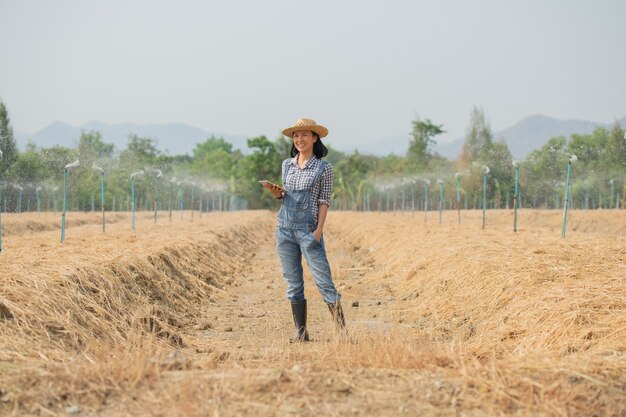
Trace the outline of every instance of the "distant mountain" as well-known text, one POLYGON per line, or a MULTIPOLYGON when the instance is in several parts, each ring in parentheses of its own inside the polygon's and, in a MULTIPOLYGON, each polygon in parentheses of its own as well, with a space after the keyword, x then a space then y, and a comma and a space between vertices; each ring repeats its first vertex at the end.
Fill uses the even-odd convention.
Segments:
POLYGON ((114 144, 119 151, 126 148, 129 135, 133 133, 143 137, 149 137, 157 140, 157 145, 159 149, 172 155, 190 154, 197 144, 203 142, 212 135, 216 137, 222 137, 227 141, 233 144, 234 149, 239 149, 244 153, 248 152, 246 137, 242 135, 225 134, 220 132, 208 132, 198 128, 180 123, 142 125, 130 123, 109 124, 97 121, 91 121, 79 127, 75 127, 60 121, 58 121, 31 135, 21 133, 16 135, 18 146, 23 150, 29 141, 34 143, 39 147, 49 147, 57 145, 68 147, 76 147, 82 131, 100 131, 104 142, 114 144))
MULTIPOLYGON (((130 123, 109 124, 97 121, 92 121, 80 127, 75 127, 60 121, 58 121, 31 135, 21 132, 15 134, 19 149, 24 149, 30 140, 39 147, 50 147, 56 145, 76 147, 82 130, 88 131, 95 130, 101 133, 105 142, 113 143, 119 151, 126 148, 129 134, 134 133, 140 136, 156 139, 158 148, 172 155, 190 154, 197 144, 203 142, 210 136, 221 137, 233 144, 233 148, 248 154, 246 136, 236 135, 204 130, 181 123, 157 124, 142 125, 130 123)), ((599 123, 581 120, 560 120, 542 115, 533 115, 523 119, 511 127, 494 133, 494 140, 504 139, 514 158, 520 159, 544 144, 551 138, 557 136, 570 137, 572 133, 588 134, 600 126, 610 128, 612 124, 599 123)), ((404 136, 391 136, 374 142, 358 144, 359 153, 381 156, 392 154, 405 156, 409 142, 409 135, 404 136)), ((434 150, 448 159, 456 159, 460 154, 465 138, 460 138, 450 142, 438 143, 434 150)), ((345 152, 353 152, 357 146, 344 146, 338 145, 336 149, 345 152)), ((621 126, 626 127, 626 117, 617 121, 621 126)))
MULTIPOLYGON (((514 158, 521 159, 534 150, 539 148, 550 139, 557 136, 565 136, 568 140, 572 133, 589 134, 596 128, 601 126, 610 129, 613 123, 606 124, 581 120, 560 120, 542 115, 533 115, 523 119, 511 127, 494 133, 494 140, 504 139, 514 158)), ((358 148, 363 153, 369 153, 379 155, 385 155, 391 153, 398 155, 404 155, 408 149, 409 139, 408 135, 404 137, 390 137, 358 148)), ((458 159, 466 137, 462 137, 450 142, 438 143, 435 147, 436 152, 449 159, 458 159)), ((617 121, 622 127, 626 127, 626 117, 617 121)))
MULTIPOLYGON (((612 123, 607 124, 580 120, 560 120, 542 115, 533 115, 523 119, 514 125, 504 130, 494 133, 494 140, 504 139, 514 158, 521 159, 534 150, 539 148, 545 144, 551 138, 559 136, 563 136, 569 139, 573 133, 586 134, 592 133, 598 127, 604 127, 608 129, 612 128, 612 123)), ((460 154, 465 138, 459 138, 452 142, 446 143, 436 147, 436 151, 442 155, 450 159, 456 159, 460 154)), ((617 121, 621 126, 626 127, 626 117, 617 121)))

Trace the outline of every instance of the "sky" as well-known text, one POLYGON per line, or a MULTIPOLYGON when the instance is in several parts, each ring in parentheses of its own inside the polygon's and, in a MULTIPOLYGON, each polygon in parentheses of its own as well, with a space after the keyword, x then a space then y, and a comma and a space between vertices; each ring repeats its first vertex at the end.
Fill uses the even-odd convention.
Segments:
POLYGON ((408 136, 413 118, 429 119, 445 128, 440 143, 464 136, 473 106, 482 107, 494 131, 505 129, 531 114, 543 114, 560 119, 581 119, 607 123, 626 116, 626 0, 531 0, 335 1, 263 0, 198 1, 122 0, 0 0, 0 99, 7 105, 14 131, 33 133, 60 119, 77 127, 94 120, 110 123, 185 123, 207 130, 239 135, 276 137, 299 117, 309 117, 330 129, 328 141, 356 146, 389 138, 408 136))

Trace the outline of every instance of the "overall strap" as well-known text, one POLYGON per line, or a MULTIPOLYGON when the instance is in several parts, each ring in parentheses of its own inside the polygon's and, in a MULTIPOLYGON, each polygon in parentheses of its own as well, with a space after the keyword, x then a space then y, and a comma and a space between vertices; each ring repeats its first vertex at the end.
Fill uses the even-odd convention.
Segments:
POLYGON ((288 170, 290 162, 286 162, 291 160, 289 159, 287 159, 283 161, 282 166, 282 179, 281 177, 283 187, 285 187, 288 170))
POLYGON ((319 180, 324 170, 329 163, 326 161, 321 160, 318 169, 314 178, 311 184, 311 190, 319 180))

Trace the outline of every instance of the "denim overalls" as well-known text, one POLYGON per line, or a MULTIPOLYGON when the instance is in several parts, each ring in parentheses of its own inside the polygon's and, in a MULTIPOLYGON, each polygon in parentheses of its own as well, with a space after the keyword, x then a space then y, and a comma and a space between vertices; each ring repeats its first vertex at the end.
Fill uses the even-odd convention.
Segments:
MULTIPOLYGON (((304 286, 302 262, 302 256, 304 256, 318 289, 326 303, 336 303, 342 297, 337 291, 332 280, 329 263, 327 259, 323 237, 319 243, 311 233, 318 227, 311 213, 311 204, 317 204, 316 200, 311 202, 311 190, 314 184, 319 181, 327 162, 322 160, 315 176, 306 189, 300 190, 285 188, 285 193, 278 216, 278 225, 276 231, 276 244, 282 270, 287 286, 286 296, 291 301, 304 301, 304 286)), ((283 184, 285 184, 289 165, 283 175, 283 184)))

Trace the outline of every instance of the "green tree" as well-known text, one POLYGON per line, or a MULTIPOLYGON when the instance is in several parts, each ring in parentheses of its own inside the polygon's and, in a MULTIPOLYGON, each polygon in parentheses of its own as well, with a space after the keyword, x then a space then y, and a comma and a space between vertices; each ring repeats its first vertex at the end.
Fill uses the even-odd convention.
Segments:
POLYGON ((192 153, 193 162, 192 163, 192 171, 197 175, 207 175, 212 178, 221 179, 229 179, 232 173, 236 156, 233 154, 232 145, 222 138, 218 138, 211 136, 204 142, 196 145, 192 153))
POLYGON ((4 103, 0 99, 0 151, 2 152, 2 156, 0 159, 0 177, 4 177, 7 172, 16 161, 19 153, 15 141, 12 127, 10 124, 10 120, 7 109, 4 103))
POLYGON ((467 167, 471 162, 479 160, 483 154, 489 147, 492 143, 493 137, 489 124, 482 109, 474 107, 470 116, 470 124, 467 132, 467 136, 462 150, 461 163, 467 167))
POLYGON ((409 144, 409 148, 407 154, 407 162, 410 168, 418 172, 422 172, 428 168, 432 155, 432 147, 437 143, 433 138, 438 135, 445 132, 442 125, 434 125, 430 119, 421 120, 417 117, 412 123, 412 130, 411 134, 412 138, 409 144))

